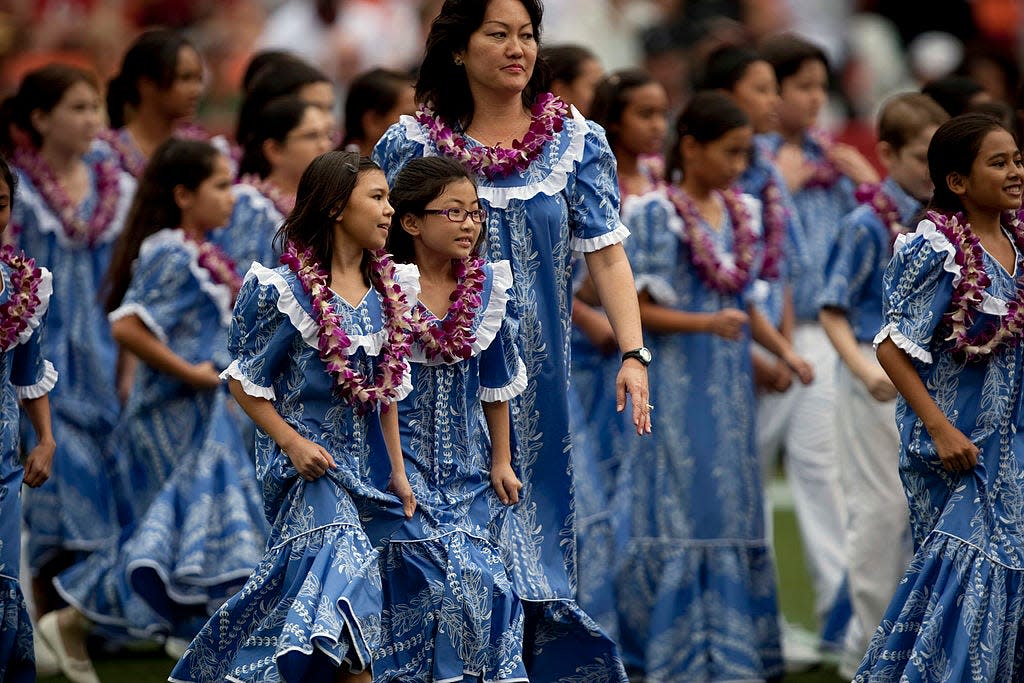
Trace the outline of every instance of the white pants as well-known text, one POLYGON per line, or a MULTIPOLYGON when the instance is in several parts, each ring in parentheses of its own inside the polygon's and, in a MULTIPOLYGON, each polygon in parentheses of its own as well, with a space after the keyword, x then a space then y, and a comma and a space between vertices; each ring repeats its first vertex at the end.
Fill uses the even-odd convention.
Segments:
POLYGON ((815 607, 819 620, 824 619, 834 602, 846 572, 845 549, 846 508, 839 478, 839 466, 835 442, 835 370, 838 358, 822 327, 814 323, 800 323, 795 330, 793 343, 795 351, 811 363, 815 372, 815 382, 805 387, 794 378, 794 385, 784 394, 764 394, 759 399, 757 419, 757 443, 762 463, 773 463, 781 449, 786 457, 785 468, 804 549, 806 565, 815 591, 815 607))
MULTIPOLYGON (((842 661, 841 671, 852 676, 887 608, 897 585, 903 575, 912 556, 908 505, 899 474, 899 436, 895 422, 895 401, 879 402, 872 397, 865 386, 844 364, 836 372, 836 413, 837 447, 840 454, 840 478, 846 497, 848 517, 847 542, 848 579, 854 618, 847 634, 842 661)), ((878 364, 871 344, 861 344, 861 352, 872 364, 878 364)))

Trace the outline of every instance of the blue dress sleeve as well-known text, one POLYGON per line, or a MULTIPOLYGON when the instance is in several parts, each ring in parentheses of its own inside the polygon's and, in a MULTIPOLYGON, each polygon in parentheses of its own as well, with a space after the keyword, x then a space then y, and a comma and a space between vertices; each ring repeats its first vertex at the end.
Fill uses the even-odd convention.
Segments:
POLYGON ((191 270, 191 255, 183 249, 172 245, 163 245, 144 253, 136 262, 129 287, 119 307, 109 315, 112 321, 133 314, 139 317, 149 330, 164 343, 168 343, 168 333, 187 315, 199 306, 202 293, 191 270))
POLYGON ((929 221, 923 221, 916 232, 904 241, 897 243, 897 249, 886 270, 884 278, 883 311, 884 326, 874 340, 876 346, 888 338, 915 360, 927 363, 932 363, 932 350, 940 340, 934 339, 934 335, 949 308, 952 299, 954 274, 959 271, 955 263, 955 249, 929 221))
MULTIPOLYGON (((275 380, 282 372, 290 353, 297 330, 291 323, 287 314, 282 311, 280 290, 273 284, 264 283, 253 273, 258 269, 254 266, 239 292, 233 312, 228 348, 233 360, 222 376, 237 379, 246 393, 252 396, 272 400, 276 398, 273 386, 275 380)), ((278 274, 263 268, 259 271, 272 277, 278 274)))
POLYGON ((631 214, 629 226, 630 236, 625 242, 625 247, 634 275, 637 291, 646 291, 656 303, 663 305, 674 305, 678 299, 673 286, 677 264, 680 234, 682 230, 682 222, 668 198, 658 193, 631 214))
POLYGON ((577 166, 569 204, 569 216, 572 250, 580 252, 592 252, 613 244, 621 243, 629 233, 620 220, 620 205, 616 161, 602 128, 598 125, 588 121, 584 124, 574 121, 575 125, 589 126, 585 135, 582 158, 577 166))
POLYGON ((489 345, 480 352, 479 363, 480 399, 485 402, 507 401, 521 394, 527 386, 526 368, 518 352, 516 341, 518 331, 516 319, 507 315, 507 303, 513 282, 511 267, 508 261, 500 261, 486 265, 490 289, 483 320, 476 329, 477 343, 485 342, 489 345))
POLYGON ((818 298, 819 307, 829 307, 849 311, 869 282, 878 258, 879 245, 872 228, 857 211, 844 219, 838 237, 831 250, 825 273, 825 285, 818 298))
POLYGON ((43 358, 41 349, 42 337, 47 314, 43 314, 40 322, 28 340, 13 349, 11 380, 19 400, 35 399, 49 393, 55 385, 58 378, 58 374, 53 365, 47 360, 43 358))
POLYGON ((373 160, 381 167, 385 174, 389 185, 393 184, 397 174, 404 165, 410 160, 424 155, 424 143, 408 139, 406 131, 407 116, 403 116, 398 123, 391 125, 375 146, 372 155, 373 160))

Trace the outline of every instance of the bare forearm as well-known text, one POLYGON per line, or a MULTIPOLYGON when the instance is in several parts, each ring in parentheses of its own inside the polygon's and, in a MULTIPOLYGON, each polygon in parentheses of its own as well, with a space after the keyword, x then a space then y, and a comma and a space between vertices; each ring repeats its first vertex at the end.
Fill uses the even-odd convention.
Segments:
POLYGON ((640 312, 643 328, 649 331, 659 333, 710 333, 712 328, 713 314, 681 311, 654 303, 645 299, 640 302, 640 312))
POLYGON ((283 419, 270 401, 264 398, 251 396, 247 393, 237 379, 232 378, 227 381, 230 392, 240 406, 262 431, 275 441, 282 450, 288 449, 301 437, 296 430, 283 419))
POLYGON ((392 472, 404 472, 404 463, 400 435, 400 429, 397 403, 392 403, 387 410, 380 413, 381 424, 392 472))
POLYGON ((114 339, 126 350, 161 373, 173 376, 186 382, 192 382, 194 366, 174 352, 154 335, 136 315, 129 315, 112 323, 111 330, 114 339))
POLYGON ((55 443, 52 431, 51 415, 48 398, 48 393, 33 399, 26 399, 22 400, 22 406, 31 423, 38 443, 51 445, 55 443))
POLYGON ((508 402, 501 401, 499 402, 486 402, 482 403, 484 413, 490 435, 492 451, 492 466, 496 464, 511 464, 510 429, 510 422, 508 402))
POLYGON ((837 353, 842 361, 856 377, 863 379, 871 370, 869 363, 861 352, 859 344, 847 317, 842 311, 832 308, 823 308, 819 313, 819 320, 837 353))
POLYGON ((951 423, 928 393, 926 388, 907 354, 896 346, 891 338, 887 338, 878 347, 876 355, 881 365, 899 392, 930 433, 936 429, 951 423))
POLYGON ((792 352, 791 344, 771 322, 756 307, 751 305, 747 310, 749 318, 752 339, 779 358, 785 361, 792 352))
POLYGON ((587 254, 586 258, 589 272, 594 283, 603 308, 613 329, 621 351, 627 351, 643 346, 641 322, 633 274, 624 250, 621 244, 615 244, 587 254))

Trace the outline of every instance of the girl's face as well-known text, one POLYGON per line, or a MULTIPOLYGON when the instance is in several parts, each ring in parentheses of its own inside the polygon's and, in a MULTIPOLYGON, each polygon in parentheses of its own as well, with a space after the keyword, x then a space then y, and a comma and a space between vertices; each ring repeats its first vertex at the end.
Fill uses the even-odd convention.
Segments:
POLYGON ((400 86, 394 106, 387 112, 379 114, 371 110, 364 113, 363 118, 363 128, 365 135, 365 142, 372 146, 376 144, 391 125, 397 122, 402 115, 414 115, 417 109, 414 97, 415 93, 414 88, 411 84, 400 86))
POLYGON ((332 118, 317 107, 311 105, 306 108, 301 119, 296 127, 286 135, 283 141, 268 140, 265 144, 268 159, 275 173, 279 173, 297 182, 310 163, 318 156, 330 150, 333 145, 334 131, 332 118))
POLYGON ((667 131, 668 98, 663 87, 659 83, 652 82, 631 89, 627 96, 627 102, 622 112, 620 122, 611 126, 617 134, 617 143, 624 151, 635 155, 648 154, 656 154, 662 152, 667 131))
POLYGON ((389 188, 384 173, 376 168, 359 173, 358 179, 347 204, 341 212, 335 223, 335 240, 352 242, 361 248, 373 250, 382 248, 385 244, 394 210, 388 201, 389 188))
POLYGON ((815 125, 820 112, 827 100, 828 75, 825 65, 816 59, 809 59, 792 75, 785 79, 781 84, 778 112, 779 122, 782 128, 787 131, 805 131, 815 125))
POLYGON ((572 104, 585 116, 589 116, 597 84, 603 76, 604 72, 599 62, 594 59, 587 59, 580 66, 580 73, 574 80, 569 83, 558 82, 552 85, 552 91, 568 104, 572 104))
POLYGON ((774 131, 778 123, 779 91, 773 67, 767 61, 757 61, 750 64, 742 76, 736 83, 732 91, 732 95, 751 120, 756 134, 774 131))
POLYGON ((683 139, 683 157, 685 161, 685 172, 688 178, 691 174, 706 187, 712 189, 725 189, 735 183, 748 165, 753 141, 753 129, 749 125, 730 130, 717 139, 705 143, 701 143, 688 136, 683 139))
POLYGON ((525 89, 533 73, 537 55, 538 47, 531 18, 520 0, 490 0, 481 25, 470 36, 466 49, 456 56, 462 59, 471 91, 475 93, 480 92, 520 93, 525 89))
POLYGON ((968 175, 963 182, 962 190, 958 192, 965 203, 989 210, 1005 210, 1016 209, 1021 206, 1024 177, 1022 170, 1021 153, 1010 133, 1000 127, 991 131, 985 136, 968 175))
POLYGON ((232 173, 228 160, 222 155, 217 154, 213 164, 213 172, 193 191, 185 190, 179 194, 178 202, 183 218, 183 223, 188 222, 200 231, 204 233, 226 224, 230 218, 235 200, 232 190, 232 173))
POLYGON ((33 124, 43 138, 43 144, 73 154, 83 154, 88 151, 93 140, 99 132, 102 125, 102 113, 99 94, 92 85, 84 81, 79 81, 68 88, 56 106, 48 114, 38 110, 33 113, 33 124))
POLYGON ((6 229, 10 219, 12 202, 12 198, 10 188, 4 179, 0 178, 0 234, 6 229))
POLYGON ((467 257, 473 253, 481 233, 482 223, 475 222, 468 212, 479 210, 480 206, 475 187, 467 178, 450 183, 434 200, 428 202, 424 217, 406 216, 402 223, 404 228, 417 239, 422 248, 437 255, 452 259, 467 257), (453 221, 448 216, 432 212, 450 209, 466 212, 462 220, 453 221))
POLYGON ((923 203, 929 200, 933 192, 934 187, 931 180, 927 160, 927 149, 937 126, 929 126, 921 131, 898 151, 883 142, 879 147, 880 157, 894 181, 914 198, 923 203))
POLYGON ((164 90, 156 90, 155 95, 158 99, 160 108, 167 117, 174 119, 192 118, 196 113, 203 88, 203 69, 200 57, 196 50, 189 46, 183 46, 179 50, 174 78, 170 85, 164 90))

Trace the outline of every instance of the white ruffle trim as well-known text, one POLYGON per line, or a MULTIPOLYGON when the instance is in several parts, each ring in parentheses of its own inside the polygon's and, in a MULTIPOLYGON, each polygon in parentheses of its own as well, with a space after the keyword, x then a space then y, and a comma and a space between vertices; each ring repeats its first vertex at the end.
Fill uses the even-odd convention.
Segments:
MULTIPOLYGON (((944 234, 940 232, 931 220, 927 219, 920 221, 915 232, 898 236, 893 251, 898 251, 915 238, 919 236, 927 240, 932 249, 937 253, 944 255, 943 270, 953 275, 952 283, 954 287, 958 286, 962 278, 961 266, 956 263, 956 249, 944 234)), ((981 301, 978 310, 984 313, 1001 317, 1007 315, 1009 309, 1006 301, 983 290, 981 301)))
MULTIPOLYGON (((24 205, 29 213, 36 217, 38 232, 45 234, 53 234, 59 245, 65 248, 82 248, 88 246, 83 242, 69 238, 60 219, 42 196, 38 189, 28 190, 24 183, 26 175, 20 174, 15 203, 24 205)), ((122 231, 127 214, 135 194, 136 181, 129 173, 121 172, 119 176, 118 201, 114 214, 109 225, 100 236, 98 243, 103 244, 111 242, 119 236, 122 231)), ((17 226, 20 230, 23 226, 17 226)))
MULTIPOLYGON (((245 280, 255 277, 261 285, 273 287, 278 293, 277 309, 286 316, 308 346, 319 350, 319 327, 309 313, 300 305, 287 281, 281 274, 254 261, 246 275, 245 280)), ((376 332, 366 335, 349 335, 351 344, 345 351, 345 355, 351 355, 361 348, 371 357, 379 354, 387 335, 386 327, 376 332)), ((399 284, 405 292, 413 291, 410 283, 401 278, 409 278, 408 270, 404 273, 399 270, 399 284)), ((415 286, 418 290, 418 279, 415 286)))
POLYGON ((52 274, 47 268, 41 267, 40 278, 37 291, 37 296, 39 300, 39 304, 25 327, 10 348, 13 348, 28 341, 39 326, 48 309, 51 297, 53 293, 52 274))
POLYGON ((660 305, 670 306, 678 303, 678 296, 668 281, 661 277, 648 274, 640 274, 635 277, 635 285, 637 293, 646 291, 651 297, 654 302, 660 305))
MULTIPOLYGON (((471 347, 471 355, 476 356, 488 348, 495 338, 506 315, 509 292, 513 284, 511 266, 507 259, 491 263, 492 279, 490 295, 485 309, 478 314, 481 318, 475 332, 475 340, 471 347)), ((414 342, 410 355, 410 362, 431 366, 450 364, 440 358, 428 359, 422 346, 414 342)))
POLYGON ((405 369, 403 375, 402 383, 396 392, 396 396, 392 404, 393 405, 409 396, 413 388, 412 384, 411 371, 408 360, 403 362, 403 364, 405 369))
POLYGON ((479 391, 479 397, 481 401, 489 403, 507 401, 518 396, 524 392, 527 386, 527 375, 525 365, 521 358, 517 357, 518 365, 516 375, 509 383, 502 387, 495 388, 481 387, 479 391))
POLYGON ((754 304, 763 306, 769 300, 771 293, 771 287, 770 283, 763 279, 758 279, 753 282, 748 298, 750 302, 754 304))
POLYGON ((620 222, 618 226, 613 231, 591 238, 582 238, 572 237, 570 241, 570 247, 572 251, 583 253, 590 253, 622 242, 631 234, 626 226, 620 222))
POLYGON ((396 280, 406 297, 410 307, 415 305, 418 299, 421 290, 420 286, 418 266, 409 262, 408 264, 395 264, 396 272, 396 280))
POLYGON ((134 315, 138 317, 149 330, 163 343, 167 344, 167 337, 165 332, 162 327, 158 324, 147 309, 140 304, 131 303, 124 304, 108 314, 108 322, 112 324, 117 321, 130 315, 134 315))
POLYGON ((176 246, 184 250, 190 255, 189 266, 190 271, 199 284, 201 290, 206 293, 218 310, 221 324, 226 327, 230 325, 232 316, 232 297, 230 288, 225 284, 219 284, 214 282, 209 272, 200 266, 198 261, 199 251, 198 246, 185 238, 185 232, 180 229, 163 229, 146 238, 140 247, 139 259, 143 258, 153 251, 168 245, 176 246))
POLYGON ((39 398, 49 393, 55 386, 59 376, 58 373, 50 361, 44 360, 44 370, 42 378, 34 384, 29 386, 21 386, 15 385, 16 395, 19 400, 30 400, 39 398))
POLYGON ((222 380, 234 379, 240 382, 245 393, 253 397, 266 399, 272 401, 277 397, 273 387, 264 387, 255 383, 246 376, 242 371, 238 360, 233 360, 229 366, 219 375, 222 380))
MULTIPOLYGON (((570 173, 574 170, 574 165, 583 159, 586 136, 590 129, 587 121, 575 107, 571 107, 571 115, 573 123, 570 140, 562 155, 544 178, 536 182, 510 187, 495 187, 481 184, 478 188, 479 197, 487 201, 489 207, 495 209, 505 209, 513 199, 525 200, 542 193, 550 196, 559 193, 566 187, 570 173)), ((425 156, 435 156, 436 152, 422 126, 412 116, 404 115, 399 120, 404 125, 406 138, 423 146, 425 156)))
POLYGON ((873 340, 872 344, 876 351, 878 347, 886 338, 891 338, 895 345, 913 358, 922 362, 931 364, 933 361, 932 354, 902 334, 897 328, 895 323, 887 323, 879 332, 873 340))

